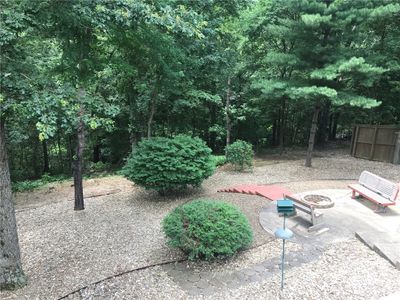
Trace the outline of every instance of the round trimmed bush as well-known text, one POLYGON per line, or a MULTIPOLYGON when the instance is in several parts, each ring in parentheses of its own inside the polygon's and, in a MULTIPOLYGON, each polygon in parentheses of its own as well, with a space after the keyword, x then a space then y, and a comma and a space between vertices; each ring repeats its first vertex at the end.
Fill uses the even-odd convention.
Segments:
POLYGON ((199 199, 177 207, 177 208, 164 218, 162 225, 165 233, 168 239, 168 245, 180 249, 186 253, 190 259, 203 259, 208 260, 228 257, 233 255, 239 250, 246 248, 251 244, 253 237, 252 230, 246 217, 240 210, 227 203, 204 199, 199 199))
POLYGON ((215 169, 215 166, 211 158, 211 151, 201 139, 182 135, 172 138, 158 137, 142 140, 131 154, 121 173, 137 184, 146 188, 155 190, 162 194, 172 191, 187 187, 189 185, 197 187, 201 185, 202 181, 212 175, 215 169))
POLYGON ((238 140, 233 143, 227 146, 225 150, 226 150, 226 159, 227 163, 234 165, 236 170, 243 170, 245 166, 246 167, 251 167, 252 165, 253 154, 254 155, 253 149, 251 144, 241 140, 238 140))

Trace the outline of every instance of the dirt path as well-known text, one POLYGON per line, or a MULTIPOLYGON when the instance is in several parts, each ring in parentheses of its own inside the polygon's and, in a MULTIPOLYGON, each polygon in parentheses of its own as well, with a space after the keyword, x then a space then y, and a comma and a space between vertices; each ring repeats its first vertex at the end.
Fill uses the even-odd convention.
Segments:
MULTIPOLYGON (((15 198, 16 207, 17 211, 22 210, 40 207, 41 206, 64 201, 71 201, 71 207, 73 207, 74 193, 73 180, 67 180, 60 183, 56 182, 48 184, 35 190, 16 194, 14 198, 15 198)), ((97 178, 84 180, 83 186, 84 188, 84 198, 90 198, 114 194, 133 191, 135 188, 134 184, 120 176, 108 176, 97 178)))

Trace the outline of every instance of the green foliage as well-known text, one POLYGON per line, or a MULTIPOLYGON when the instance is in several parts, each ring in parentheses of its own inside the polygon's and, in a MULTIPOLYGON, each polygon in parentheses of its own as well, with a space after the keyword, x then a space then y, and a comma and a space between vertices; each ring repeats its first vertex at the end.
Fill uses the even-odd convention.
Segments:
POLYGON ((251 144, 241 140, 238 140, 231 144, 226 147, 226 159, 227 163, 234 165, 236 170, 242 170, 246 167, 251 167, 252 165, 253 156, 254 154, 253 149, 251 144))
MULTIPOLYGON (((339 1, 307 0, 277 0, 275 1, 259 1, 243 14, 242 30, 244 38, 242 44, 243 74, 247 74, 249 88, 246 96, 251 99, 250 104, 261 112, 251 119, 257 121, 256 129, 267 131, 267 138, 274 145, 283 147, 287 144, 305 144, 310 138, 315 139, 311 132, 316 132, 316 144, 323 144, 329 139, 335 139, 340 123, 344 121, 342 116, 348 115, 350 108, 354 119, 364 119, 363 123, 370 123, 373 119, 377 123, 398 123, 400 119, 391 112, 400 108, 393 89, 399 82, 397 69, 399 60, 393 56, 399 52, 399 23, 398 12, 400 8, 398 0, 379 1, 375 0, 339 1), (318 124, 314 123, 311 131, 311 115, 314 107, 314 114, 319 113, 318 124), (379 105, 388 105, 390 101, 392 106, 380 109, 379 105)), ((311 153, 314 143, 310 143, 309 153, 311 153)))
POLYGON ((301 16, 301 20, 308 26, 315 27, 321 26, 321 24, 328 23, 331 19, 332 15, 322 16, 318 13, 316 14, 304 14, 301 16))
POLYGON ((213 163, 216 167, 221 166, 225 164, 226 164, 226 156, 224 155, 212 155, 211 158, 213 162, 213 163))
POLYGON ((23 181, 15 182, 12 183, 12 190, 15 192, 23 192, 30 191, 45 185, 49 183, 56 182, 61 182, 70 178, 69 176, 63 175, 52 176, 48 174, 44 174, 40 179, 36 180, 27 180, 23 181))
POLYGON ((201 139, 182 135, 172 138, 156 137, 141 141, 128 159, 122 173, 129 179, 141 186, 158 191, 162 194, 175 190, 187 187, 189 185, 197 187, 201 185, 202 181, 212 175, 215 169, 215 165, 211 159, 211 151, 201 139))
POLYGON ((322 98, 332 99, 336 98, 338 92, 334 89, 326 87, 318 87, 313 85, 313 86, 302 87, 296 88, 292 88, 290 92, 290 97, 294 99, 311 99, 318 100, 322 98))
POLYGON ((83 120, 86 132, 85 161, 91 160, 94 144, 100 148, 102 161, 120 165, 134 143, 146 136, 169 136, 181 133, 199 136, 216 152, 223 151, 228 130, 232 139, 245 139, 258 147, 273 146, 305 145, 310 135, 311 115, 314 107, 320 107, 316 144, 351 130, 351 123, 399 124, 400 120, 400 59, 400 0, 357 0, 353 1, 295 0, 258 1, 248 0, 216 1, 124 0, 62 1, 54 0, 18 1, 0 0, 0 52, 1 68, 0 115, 5 117, 12 180, 41 177, 45 156, 49 157, 51 173, 70 173, 71 158, 75 152, 77 125, 83 120), (44 151, 39 139, 47 143, 49 151, 44 151))
POLYGON ((95 162, 90 162, 88 168, 89 173, 91 174, 95 174, 107 172, 111 171, 111 164, 102 162, 103 161, 101 161, 94 163, 95 162))
POLYGON ((218 202, 213 200, 199 199, 180 206, 179 206, 168 215, 164 219, 162 223, 164 231, 168 239, 168 243, 171 247, 178 248, 185 252, 190 259, 203 259, 208 260, 228 257, 233 255, 239 250, 246 248, 251 244, 253 236, 251 228, 247 219, 243 213, 232 205, 222 202, 218 202))

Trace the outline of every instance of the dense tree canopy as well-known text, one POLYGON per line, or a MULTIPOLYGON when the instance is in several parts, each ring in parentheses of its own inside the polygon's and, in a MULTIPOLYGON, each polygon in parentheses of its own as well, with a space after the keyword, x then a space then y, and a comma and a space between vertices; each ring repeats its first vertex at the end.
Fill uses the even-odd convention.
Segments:
POLYGON ((127 1, 52 1, 8 1, 2 0, 2 93, 2 114, 7 116, 8 147, 11 151, 11 175, 14 180, 39 177, 44 173, 69 173, 76 158, 77 130, 81 127, 86 137, 82 155, 88 163, 101 161, 119 165, 139 140, 151 136, 171 136, 181 133, 202 137, 215 152, 221 152, 226 144, 239 138, 253 143, 257 149, 270 146, 305 145, 309 140, 312 120, 309 116, 314 113, 316 143, 322 144, 338 134, 346 135, 354 123, 394 124, 398 122, 399 62, 399 1, 333 1, 329 0, 285 1, 127 1))
POLYGON ((6 124, 12 179, 17 180, 40 177, 44 173, 69 173, 72 168, 88 168, 91 161, 120 165, 139 140, 152 136, 172 136, 182 133, 202 137, 215 152, 222 152, 225 145, 239 138, 253 143, 257 149, 272 146, 309 145, 311 150, 314 143, 321 144, 340 135, 347 135, 353 123, 395 124, 399 122, 399 24, 400 0, 341 1, 325 0, 261 1, 247 0, 225 1, 184 1, 174 0, 154 1, 104 0, 82 1, 26 0, 12 1, 2 0, 1 29, 1 115, 6 124), (77 149, 79 133, 82 149, 77 149))

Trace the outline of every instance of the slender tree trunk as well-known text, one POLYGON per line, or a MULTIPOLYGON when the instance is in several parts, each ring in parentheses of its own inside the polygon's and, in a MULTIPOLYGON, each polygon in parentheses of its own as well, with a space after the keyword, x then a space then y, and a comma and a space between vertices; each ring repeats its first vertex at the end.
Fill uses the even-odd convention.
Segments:
POLYGON ((285 114, 286 108, 286 99, 283 99, 282 104, 281 111, 280 126, 279 143, 279 147, 281 150, 282 151, 284 147, 284 143, 285 127, 286 123, 285 125, 286 112, 285 114))
POLYGON ((100 161, 101 159, 100 155, 101 153, 101 146, 98 142, 93 148, 93 162, 96 163, 100 161))
POLYGON ((34 144, 33 150, 32 165, 34 169, 35 180, 41 176, 41 169, 39 164, 38 163, 38 159, 36 159, 40 156, 39 153, 39 140, 38 138, 34 138, 33 144, 34 144))
POLYGON ((227 147, 230 143, 231 137, 231 129, 230 112, 230 108, 231 90, 231 78, 228 78, 227 86, 226 105, 226 145, 227 147))
POLYGON ((329 124, 330 106, 331 106, 329 102, 325 102, 327 103, 324 103, 321 109, 317 133, 317 143, 322 146, 326 145, 325 144, 328 139, 329 131, 329 124))
POLYGON ((16 222, 14 206, 12 198, 10 174, 6 149, 5 123, 3 117, 0 120, 0 290, 5 289, 11 289, 23 286, 26 284, 26 278, 22 269, 16 222))
POLYGON ((293 130, 292 144, 296 144, 296 142, 298 131, 297 127, 296 126, 293 130))
POLYGON ((44 161, 43 169, 43 173, 49 173, 49 157, 48 152, 47 141, 45 140, 42 141, 43 155, 43 163, 44 161))
POLYGON ((73 147, 72 136, 70 135, 68 135, 68 159, 70 168, 72 165, 72 172, 73 170, 73 158, 74 154, 73 154, 74 152, 73 147))
POLYGON ((136 129, 135 115, 136 109, 135 104, 132 93, 130 90, 127 94, 128 101, 129 105, 129 124, 130 122, 129 136, 132 149, 134 149, 137 143, 137 138, 138 132, 136 129))
POLYGON ((336 136, 338 124, 339 113, 335 113, 334 118, 334 122, 332 128, 331 136, 331 140, 335 140, 336 138, 336 136))
POLYGON ((276 118, 274 118, 272 130, 272 146, 276 146, 277 142, 277 122, 276 118))
POLYGON ((57 140, 58 156, 58 161, 59 167, 61 172, 63 172, 64 168, 63 164, 63 160, 61 146, 61 141, 60 128, 59 131, 57 134, 57 140))
POLYGON ((329 129, 329 140, 334 141, 336 139, 336 135, 338 122, 339 113, 337 112, 336 112, 332 114, 331 117, 329 129))
POLYGON ((157 89, 157 85, 152 92, 150 97, 151 103, 150 109, 149 116, 147 124, 147 137, 150 138, 151 136, 151 127, 153 120, 156 108, 157 89))
POLYGON ((150 138, 151 136, 151 127, 153 120, 155 112, 155 101, 152 101, 150 109, 149 116, 147 124, 147 138, 150 138))
MULTIPOLYGON (((216 144, 217 136, 215 132, 213 131, 211 131, 209 137, 209 147, 213 150, 211 151, 216 151, 216 144)), ((211 104, 210 113, 210 124, 215 124, 217 120, 217 111, 215 106, 212 102, 211 104)))
MULTIPOLYGON (((85 141, 84 123, 83 118, 84 112, 84 108, 81 103, 79 114, 78 116, 79 120, 77 131, 77 143, 76 154, 74 160, 73 166, 74 180, 74 185, 75 197, 74 210, 84 210, 83 185, 82 175, 83 165, 83 153, 85 141)), ((84 89, 82 87, 78 93, 79 93, 78 97, 81 99, 84 97, 85 93, 84 89)))
POLYGON ((309 140, 307 154, 305 164, 306 167, 311 167, 312 165, 312 153, 314 148, 315 138, 317 127, 318 118, 320 110, 320 105, 318 102, 315 106, 312 120, 312 124, 311 126, 309 140))
POLYGON ((278 117, 276 122, 277 122, 276 139, 276 144, 274 145, 279 146, 279 144, 281 133, 281 109, 279 109, 278 112, 278 117))

